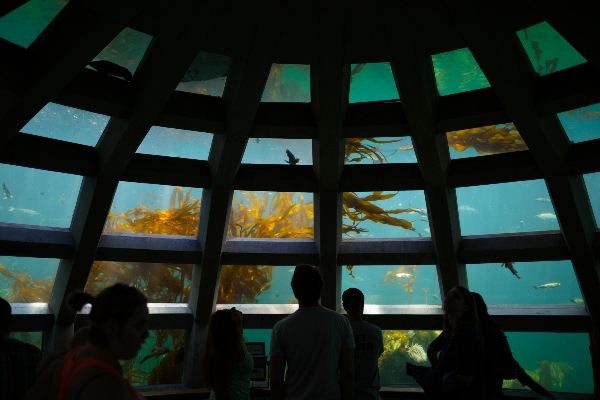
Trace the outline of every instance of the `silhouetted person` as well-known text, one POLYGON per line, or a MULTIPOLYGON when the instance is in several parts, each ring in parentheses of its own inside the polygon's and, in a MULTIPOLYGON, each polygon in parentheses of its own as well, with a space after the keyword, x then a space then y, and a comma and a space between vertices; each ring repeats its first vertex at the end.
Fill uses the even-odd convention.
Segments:
POLYGON ((35 371, 36 367, 43 357, 41 350, 34 346, 9 337, 11 322, 11 317, 12 309, 9 303, 0 297, 0 399, 5 400, 21 400, 32 385, 35 379, 35 371))
POLYGON ((291 284, 295 296, 298 300, 299 308, 294 313, 275 324, 272 332, 270 354, 270 379, 272 399, 300 400, 339 399, 352 399, 353 392, 354 354, 354 339, 351 327, 347 318, 341 314, 321 306, 320 299, 323 287, 323 281, 320 271, 312 265, 298 265, 295 269, 291 284), (284 374, 286 363, 288 367, 284 382, 284 374))
POLYGON ((342 302, 353 331, 356 346, 354 354, 354 400, 376 400, 380 399, 379 395, 380 387, 380 376, 378 366, 378 360, 380 356, 384 351, 382 332, 379 327, 363 320, 364 304, 364 294, 358 288, 349 288, 342 294, 342 302))

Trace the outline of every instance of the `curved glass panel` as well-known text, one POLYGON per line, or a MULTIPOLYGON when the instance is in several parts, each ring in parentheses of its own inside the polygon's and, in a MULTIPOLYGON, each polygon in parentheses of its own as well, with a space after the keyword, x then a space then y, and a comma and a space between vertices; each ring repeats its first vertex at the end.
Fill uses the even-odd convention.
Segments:
POLYGON ((163 329, 161 330, 151 330, 149 336, 135 358, 120 361, 123 371, 123 376, 134 386, 138 386, 168 384, 178 384, 182 383, 184 359, 186 344, 185 346, 186 329, 163 329))
POLYGON ((125 68, 133 75, 134 74, 152 39, 152 36, 146 34, 130 28, 126 28, 118 35, 95 57, 93 61, 108 61, 125 68))
POLYGON ((314 217, 312 193, 284 192, 262 192, 240 191, 236 190, 233 195, 231 214, 227 234, 228 238, 263 238, 286 239, 312 239, 314 235, 313 221, 314 217))
POLYGON ((218 291, 217 304, 297 304, 290 284, 295 266, 243 265, 223 265, 221 272, 218 291))
POLYGON ((490 185, 460 188, 456 189, 461 230, 462 235, 475 235, 557 230, 559 229, 557 218, 544 181, 539 179, 530 181, 514 182, 490 185))
POLYGON ((119 182, 105 226, 104 231, 152 234, 193 236, 197 233, 200 211, 200 201, 202 194, 202 189, 176 187, 160 185, 128 182, 119 182))
POLYGON ((48 303, 51 295, 60 259, 53 259, 22 257, 0 256, 0 297, 11 303, 48 303))
POLYGON ((117 283, 122 282, 135 287, 145 295, 149 303, 188 303, 193 264, 173 264, 130 262, 95 261, 88 277, 84 291, 93 294, 97 294, 104 289, 117 283))
POLYGON ((350 103, 389 100, 400 100, 389 61, 388 63, 374 63, 352 64, 351 68, 350 95, 349 99, 350 103))
POLYGON ((0 203, 0 222, 30 225, 38 225, 63 228, 70 227, 79 189, 83 178, 78 176, 4 164, 0 164, 0 175, 2 179, 2 187, 3 193, 0 203))
POLYGON ((433 55, 432 59, 438 92, 442 96, 490 87, 490 84, 475 60, 471 52, 468 48, 464 48, 448 52, 433 55))
MULTIPOLYGON (((554 392, 593 393, 592 370, 589 349, 590 340, 588 333, 557 333, 535 332, 505 332, 514 357, 527 374, 547 389, 554 392)), ((505 380, 502 388, 512 388, 519 389, 523 388, 517 380, 505 380)))
POLYGON ((25 48, 29 47, 42 32, 59 13, 66 4, 65 0, 29 0, 29 1, 1 18, 0 19, 0 37, 25 48))
POLYGON ((345 150, 345 164, 359 163, 366 164, 397 163, 415 163, 417 162, 411 137, 377 137, 375 138, 347 138, 345 150))
POLYGON ((596 222, 596 226, 600 226, 600 173, 592 173, 583 175, 584 180, 594 215, 596 222))
POLYGON ((470 290, 480 293, 488 305, 495 304, 583 304, 582 295, 570 260, 558 261, 518 262, 467 265, 467 271, 470 290))
POLYGON ((43 332, 11 332, 8 336, 18 340, 32 345, 40 349, 42 348, 42 336, 43 332))
POLYGON ((137 150, 137 153, 201 160, 207 160, 212 141, 213 134, 209 133, 184 130, 183 129, 169 128, 157 126, 153 126, 149 131, 137 150))
POLYGON ((281 139, 259 138, 250 138, 247 143, 243 158, 241 163, 256 164, 273 164, 312 165, 312 140, 308 139, 281 139), (289 150, 291 154, 286 153, 289 150))
POLYGON ((553 28, 546 21, 524 29, 517 32, 517 35, 534 69, 538 75, 545 75, 585 63, 586 59, 576 50, 553 28))
POLYGON ((342 293, 349 288, 359 288, 365 296, 365 304, 388 305, 408 305, 441 304, 440 299, 437 271, 435 265, 413 265, 377 266, 373 265, 365 266, 346 265, 342 277, 342 293))
POLYGON ((575 143, 587 141, 600 138, 600 103, 597 104, 557 114, 558 118, 570 140, 575 143))
POLYGON ((44 107, 22 128, 22 132, 35 135, 90 146, 96 146, 97 143, 108 123, 110 117, 91 112, 69 107, 54 103, 49 103, 44 107))
POLYGON ((261 100, 263 102, 299 102, 308 103, 311 101, 310 96, 310 66, 299 64, 281 64, 273 63, 261 100))
POLYGON ((188 69, 181 81, 175 90, 212 96, 221 97, 223 94, 228 73, 231 61, 231 57, 202 51, 200 51, 188 69))
POLYGON ((450 155, 451 159, 456 159, 518 151, 529 150, 513 123, 507 123, 463 130, 447 132, 446 134, 450 151, 450 155))
POLYGON ((423 191, 413 191, 389 192, 375 191, 377 192, 343 192, 343 210, 342 231, 345 238, 393 238, 416 237, 431 237, 424 193, 423 191))

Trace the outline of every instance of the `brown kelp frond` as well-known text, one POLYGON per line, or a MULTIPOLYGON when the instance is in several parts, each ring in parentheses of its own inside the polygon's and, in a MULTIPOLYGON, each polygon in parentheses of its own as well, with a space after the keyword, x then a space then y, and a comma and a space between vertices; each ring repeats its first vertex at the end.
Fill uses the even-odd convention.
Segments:
POLYGON ((379 284, 386 283, 394 284, 398 284, 402 286, 405 291, 412 293, 413 291, 413 287, 416 277, 417 268, 416 265, 403 265, 398 268, 388 270, 379 284))
POLYGON ((41 302, 48 303, 54 282, 54 277, 48 280, 38 279, 34 280, 27 272, 25 268, 23 272, 16 270, 8 270, 4 265, 0 264, 0 274, 9 280, 13 280, 10 283, 10 290, 2 297, 9 302, 21 302, 26 303, 41 302))
POLYGON ((379 140, 372 138, 346 138, 345 155, 345 163, 355 162, 359 162, 364 159, 369 159, 374 162, 381 163, 387 162, 387 159, 381 150, 376 146, 363 142, 370 142, 378 145, 398 142, 403 139, 393 140, 379 140))
POLYGON ((453 147, 456 151, 462 152, 469 148, 474 148, 479 154, 496 154, 517 151, 528 150, 527 146, 513 124, 505 124, 503 125, 493 125, 470 129, 447 132, 447 138, 449 146, 453 147))

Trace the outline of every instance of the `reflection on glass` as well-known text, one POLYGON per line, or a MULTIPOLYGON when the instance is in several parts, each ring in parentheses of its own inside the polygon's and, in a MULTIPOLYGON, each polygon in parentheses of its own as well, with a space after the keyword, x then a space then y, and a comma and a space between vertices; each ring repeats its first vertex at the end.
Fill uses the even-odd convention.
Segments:
POLYGON ((133 75, 146 51, 153 37, 130 28, 126 28, 121 32, 95 57, 93 61, 108 61, 125 68, 133 75))
POLYGON ((297 303, 290 285, 294 267, 288 266, 246 265, 223 265, 220 277, 218 293, 217 304, 293 304, 297 303))
POLYGON ((425 201, 424 191, 378 192, 343 192, 343 208, 342 233, 349 238, 369 238, 431 237, 425 201))
POLYGON ((53 103, 49 103, 44 107, 22 128, 22 132, 35 135, 90 146, 96 146, 97 143, 108 123, 109 117, 99 114, 53 103))
POLYGON ((241 163, 256 164, 288 164, 296 162, 297 165, 312 165, 312 140, 308 139, 279 139, 257 138, 250 138, 247 143, 243 158, 241 163), (288 149, 292 155, 287 154, 288 149))
POLYGON ((488 305, 501 304, 583 304, 582 296, 572 265, 570 261, 512 262, 508 261, 501 263, 467 265, 467 271, 469 283, 469 289, 481 294, 488 305))
MULTIPOLYGON (((581 393, 592 393, 593 389, 592 372, 589 348, 590 341, 588 333, 556 333, 534 332, 507 332, 506 335, 514 357, 527 374, 549 391, 581 393)), ((517 380, 505 380, 502 388, 512 388, 519 389, 523 388, 517 380)))
POLYGON ((557 115, 567 135, 572 142, 581 142, 600 138, 600 103, 597 104, 564 112, 557 115))
POLYGON ((273 63, 261 100, 263 102, 301 102, 306 103, 310 102, 310 66, 299 64, 279 64, 273 63))
POLYGON ((160 127, 161 126, 153 126, 148 133, 138 148, 137 153, 201 160, 207 160, 212 141, 213 135, 209 133, 190 131, 181 129, 160 127))
POLYGON ((526 150, 528 150, 527 146, 514 125, 513 123, 508 123, 463 130, 447 132, 447 137, 451 159, 465 158, 490 154, 495 154, 526 150))
POLYGON ((441 96, 491 87, 485 76, 468 48, 464 48, 448 52, 433 55, 432 59, 438 91, 441 96))
POLYGON ((171 235, 180 235, 191 236, 196 235, 199 220, 202 189, 175 187, 160 185, 135 183, 121 181, 118 187, 103 231, 171 235))
POLYGON ((389 100, 400 100, 389 61, 386 63, 374 63, 352 64, 351 68, 350 95, 350 103, 389 100))
POLYGON ((525 232, 555 230, 559 229, 557 218, 544 181, 540 180, 527 181, 461 188, 456 189, 461 230, 462 235, 474 235, 525 232))
POLYGON ((544 75, 569 68, 586 62, 585 58, 576 50, 555 30, 546 22, 543 22, 538 24, 524 29, 517 32, 517 35, 534 69, 538 75, 544 75))
POLYGON ((189 295, 193 265, 189 264, 169 264, 132 262, 95 261, 90 272, 84 291, 93 294, 97 294, 104 289, 117 283, 122 282, 135 287, 145 295, 149 303, 186 303, 189 299, 189 295))
POLYGON ((59 259, 51 259, 22 257, 0 256, 0 297, 11 303, 33 303, 37 302, 48 303, 50 298, 59 263, 59 259))
POLYGON ((200 51, 186 72, 176 90, 186 92, 219 97, 223 95, 226 81, 231 61, 231 57, 212 53, 200 51))
POLYGON ((40 349, 42 348, 42 332, 11 332, 8 336, 18 340, 32 345, 40 349))
POLYGON ((583 175, 584 180, 587 191, 594 215, 596 221, 596 225, 599 226, 600 224, 600 173, 592 173, 583 175))
POLYGON ((147 338, 144 345, 135 358, 128 360, 120 361, 123 371, 123 376, 134 386, 168 384, 182 384, 184 357, 185 359, 185 342, 186 330, 182 329, 165 329, 163 330, 151 330, 149 338, 147 338))
POLYGON ((313 221, 314 217, 312 193, 276 192, 262 192, 234 191, 231 214, 227 233, 227 237, 254 238, 303 239, 312 239, 314 235, 313 221))
POLYGON ((63 228, 68 228, 71 222, 79 189, 83 178, 78 176, 4 164, 0 164, 0 174, 2 185, 2 197, 0 201, 0 222, 30 225, 38 225, 63 228))
POLYGON ((345 163, 381 164, 382 163, 415 163, 417 162, 411 138, 409 137, 396 138, 388 137, 379 137, 375 138, 347 138, 345 150, 345 163))
POLYGON ((29 47, 42 32, 58 14, 67 3, 63 0, 29 0, 22 5, 0 19, 0 37, 25 48, 29 47))

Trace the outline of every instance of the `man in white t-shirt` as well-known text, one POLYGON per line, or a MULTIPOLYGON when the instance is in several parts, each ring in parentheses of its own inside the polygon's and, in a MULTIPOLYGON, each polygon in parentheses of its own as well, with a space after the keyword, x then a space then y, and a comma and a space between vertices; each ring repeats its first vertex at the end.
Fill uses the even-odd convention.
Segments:
POLYGON ((328 309, 320 305, 320 299, 323 287, 323 280, 320 271, 312 265, 298 265, 295 269, 291 284, 295 296, 298 300, 299 308, 294 313, 275 324, 272 332, 270 348, 270 374, 271 398, 275 400, 283 399, 290 400, 352 400, 353 391, 354 355, 354 338, 348 319, 339 313, 328 309), (286 361, 288 369, 285 374, 286 361))
POLYGON ((363 320, 364 304, 364 295, 358 288, 350 288, 345 291, 342 296, 343 307, 345 309, 353 331, 356 347, 354 355, 354 400, 379 400, 380 378, 378 367, 378 360, 384 349, 381 329, 377 326, 363 320))

